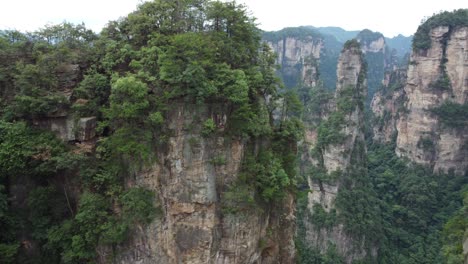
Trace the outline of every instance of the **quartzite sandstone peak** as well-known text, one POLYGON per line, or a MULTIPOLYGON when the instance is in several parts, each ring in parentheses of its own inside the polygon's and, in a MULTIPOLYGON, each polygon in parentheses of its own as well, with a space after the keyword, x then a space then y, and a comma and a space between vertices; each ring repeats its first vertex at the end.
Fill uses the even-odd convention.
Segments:
POLYGON ((447 102, 451 102, 462 105, 467 103, 468 89, 468 27, 456 27, 441 26, 431 29, 430 34, 431 47, 426 50, 415 50, 411 56, 407 77, 407 82, 404 89, 407 99, 404 113, 398 122, 397 127, 398 132, 396 154, 406 157, 417 163, 433 167, 434 172, 441 170, 446 172, 452 169, 456 172, 462 174, 468 169, 468 154, 467 150, 468 136, 466 123, 462 128, 445 127, 442 123, 441 118, 431 111, 447 102), (442 86, 438 80, 448 77, 449 84, 442 86))
POLYGON ((302 172, 309 176, 311 167, 318 171, 322 171, 331 179, 318 179, 307 176, 310 191, 308 195, 307 210, 312 214, 312 218, 307 216, 303 219, 305 228, 305 242, 325 253, 331 245, 335 245, 339 254, 345 257, 347 263, 364 258, 368 253, 374 256, 375 252, 368 252, 364 247, 364 239, 360 240, 345 231, 344 223, 338 222, 331 228, 319 227, 312 221, 315 207, 319 206, 328 213, 333 212, 340 213, 336 206, 336 200, 339 192, 352 187, 342 184, 346 181, 354 181, 351 179, 347 179, 352 169, 365 169, 365 164, 361 158, 365 156, 364 137, 364 102, 367 91, 366 82, 366 66, 360 46, 356 39, 346 43, 338 61, 337 76, 338 80, 335 95, 329 104, 329 113, 322 119, 318 129, 308 129, 305 145, 307 150, 302 156, 302 172), (325 123, 338 128, 338 132, 343 137, 336 142, 328 142, 324 145, 321 141, 321 126, 326 127, 325 123), (340 119, 338 124, 333 124, 333 119, 340 119), (337 175, 334 179, 332 175, 337 175))

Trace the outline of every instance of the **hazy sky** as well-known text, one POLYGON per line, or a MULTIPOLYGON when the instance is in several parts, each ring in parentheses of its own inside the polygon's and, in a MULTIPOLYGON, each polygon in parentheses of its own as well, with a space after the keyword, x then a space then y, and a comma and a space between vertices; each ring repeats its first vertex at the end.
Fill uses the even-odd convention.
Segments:
MULTIPOLYGON (((338 26, 348 30, 358 30, 366 28, 380 32, 389 37, 399 34, 410 35, 414 33, 423 18, 443 10, 451 10, 461 8, 468 8, 468 0, 428 0, 424 1, 406 0, 371 1, 367 0, 322 0, 318 1, 310 0, 237 0, 238 3, 245 3, 256 18, 262 30, 278 30, 284 27, 305 25, 322 26, 338 26)), ((17 29, 23 31, 33 31, 49 23, 59 23, 65 21, 76 23, 84 22, 88 28, 98 32, 109 20, 114 20, 133 11, 141 0, 0 0, 0 29, 17 29)))

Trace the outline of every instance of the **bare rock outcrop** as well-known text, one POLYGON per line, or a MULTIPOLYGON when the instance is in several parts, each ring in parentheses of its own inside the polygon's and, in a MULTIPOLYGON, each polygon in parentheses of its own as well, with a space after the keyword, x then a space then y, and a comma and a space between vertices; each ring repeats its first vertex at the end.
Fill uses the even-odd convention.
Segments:
POLYGON ((49 130, 56 134, 58 137, 64 141, 88 141, 92 139, 96 136, 96 129, 97 121, 96 117, 86 117, 76 118, 72 115, 67 115, 65 116, 59 116, 47 117, 34 120, 33 124, 38 127, 49 130))
POLYGON ((284 201, 273 208, 258 206, 253 208, 237 203, 232 205, 223 203, 228 192, 241 192, 237 189, 233 189, 238 178, 246 146, 244 141, 234 139, 228 140, 223 136, 203 137, 199 128, 200 121, 210 117, 221 121, 217 124, 219 129, 225 126, 225 110, 217 111, 209 110, 207 106, 201 106, 186 104, 179 104, 174 107, 168 116, 170 135, 166 151, 160 153, 156 163, 144 171, 136 174, 132 179, 128 179, 128 184, 142 186, 154 191, 157 195, 157 203, 162 207, 162 213, 149 226, 137 226, 126 245, 121 246, 115 263, 139 263, 143 264, 156 263, 210 263, 217 264, 240 263, 294 263, 295 250, 293 239, 295 227, 294 211, 295 207, 293 196, 289 195, 284 201), (230 206, 234 206, 237 212, 232 214, 230 206), (224 162, 214 162, 220 159, 224 162))
POLYGON ((431 47, 426 50, 415 50, 412 55, 408 71, 407 83, 404 88, 407 98, 404 113, 399 120, 397 126, 398 135, 396 153, 400 156, 406 157, 414 162, 432 167, 435 172, 440 170, 445 171, 453 170, 457 173, 464 174, 468 168, 467 150, 468 136, 465 124, 458 128, 445 126, 443 121, 444 117, 435 114, 433 110, 448 102, 462 105, 467 103, 468 91, 468 57, 467 53, 468 47, 468 27, 456 27, 440 26, 433 28, 430 32, 431 47))
POLYGON ((332 218, 337 217, 329 215, 340 214, 337 204, 337 198, 340 192, 352 188, 353 184, 344 184, 353 181, 350 177, 351 171, 357 168, 365 169, 365 163, 361 160, 365 157, 364 122, 364 101, 367 93, 366 72, 366 65, 363 58, 363 54, 357 41, 353 40, 346 43, 338 62, 337 74, 338 80, 334 98, 326 106, 328 113, 323 115, 319 125, 313 126, 306 131, 306 139, 304 144, 306 149, 301 158, 301 172, 306 175, 310 190, 307 201, 307 212, 303 220, 305 230, 305 236, 304 240, 310 247, 318 249, 322 253, 326 253, 332 246, 349 263, 366 257, 370 255, 375 256, 376 252, 364 247, 365 239, 358 239, 344 228, 346 223, 338 221, 332 226, 324 227, 315 222, 314 214, 320 213, 315 210, 322 210, 332 218))
POLYGON ((393 141, 398 133, 396 128, 398 120, 404 109, 404 105, 406 98, 404 87, 406 83, 406 76, 407 68, 398 68, 385 74, 385 78, 383 84, 383 88, 376 92, 372 99, 370 107, 374 115, 373 126, 373 141, 381 143, 389 143, 393 141))
POLYGON ((298 82, 302 85, 312 87, 317 84, 319 58, 320 60, 320 54, 324 44, 322 38, 318 36, 308 35, 304 32, 305 36, 294 36, 294 34, 288 35, 278 39, 266 39, 265 41, 277 55, 277 63, 280 67, 281 74, 287 86, 293 83, 298 82))

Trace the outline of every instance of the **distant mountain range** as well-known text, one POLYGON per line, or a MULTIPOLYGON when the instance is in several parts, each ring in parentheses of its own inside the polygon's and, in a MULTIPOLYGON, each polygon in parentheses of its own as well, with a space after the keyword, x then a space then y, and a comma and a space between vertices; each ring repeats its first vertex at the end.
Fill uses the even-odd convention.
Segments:
MULTIPOLYGON (((343 43, 347 41, 356 37, 361 31, 357 30, 353 31, 348 31, 342 28, 338 27, 319 27, 307 26, 313 29, 324 35, 330 35, 336 38, 336 40, 343 43)), ((391 49, 396 49, 398 57, 402 57, 406 54, 410 52, 413 35, 407 37, 400 34, 398 36, 390 38, 385 36, 386 45, 391 49)))
POLYGON ((331 35, 335 37, 337 41, 344 43, 348 40, 355 38, 359 33, 361 31, 347 31, 339 27, 319 27, 307 26, 309 27, 316 30, 321 33, 331 35))
POLYGON ((304 83, 305 63, 310 55, 306 54, 308 51, 317 49, 319 41, 321 44, 320 55, 314 58, 318 63, 318 78, 322 81, 325 88, 331 90, 335 89, 336 81, 336 73, 338 58, 345 42, 354 38, 361 42, 368 66, 368 75, 369 99, 381 85, 385 72, 395 66, 399 66, 407 64, 408 56, 411 50, 412 36, 406 37, 401 35, 391 38, 386 37, 382 34, 378 32, 373 32, 367 29, 359 31, 348 31, 338 27, 323 27, 302 26, 285 28, 281 30, 263 33, 263 39, 268 42, 273 43, 283 42, 282 45, 276 45, 276 51, 281 58, 278 61, 281 67, 279 74, 288 88, 292 88, 307 85, 304 83), (300 42, 288 43, 284 42, 288 38, 293 38, 300 42), (377 42, 384 37, 385 43, 383 41, 377 42), (301 60, 300 56, 305 56, 301 60))

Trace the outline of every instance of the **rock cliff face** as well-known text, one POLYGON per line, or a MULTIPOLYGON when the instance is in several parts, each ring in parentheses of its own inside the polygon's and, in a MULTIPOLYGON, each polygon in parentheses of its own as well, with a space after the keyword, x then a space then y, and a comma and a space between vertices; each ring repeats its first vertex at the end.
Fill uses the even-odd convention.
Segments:
MULTIPOLYGON (((96 135, 96 131, 97 120, 95 116, 87 116, 83 117, 75 116, 70 111, 70 107, 60 106, 53 112, 40 117, 31 118, 34 126, 39 128, 49 130, 56 134, 61 139, 66 142, 73 141, 83 142, 92 140, 96 135)), ((58 80, 58 88, 57 94, 64 98, 65 98, 65 104, 69 104, 75 100, 72 95, 79 82, 82 78, 83 73, 78 64, 63 64, 58 67, 55 78, 58 80)))
MULTIPOLYGON (((135 168, 133 157, 138 155, 140 151, 132 152, 131 157, 111 161, 120 164, 125 162, 129 169, 111 172, 118 182, 116 189, 128 190, 132 187, 143 187, 155 194, 154 203, 160 212, 148 225, 134 221, 124 238, 110 245, 98 239, 88 246, 89 256, 77 258, 75 262, 163 264, 192 263, 234 264, 239 263, 254 264, 295 263, 294 235, 295 231, 295 197, 286 190, 281 189, 281 199, 275 201, 258 198, 258 183, 254 174, 248 186, 241 178, 241 173, 247 150, 251 152, 270 147, 271 141, 261 136, 255 136, 262 140, 242 139, 225 131, 227 122, 238 105, 221 96, 213 96, 203 101, 198 98, 178 96, 163 102, 164 122, 158 127, 154 142, 140 141, 159 146, 153 148, 154 160, 146 162, 143 169, 135 168), (217 131, 206 135, 203 129, 206 121, 217 131), (94 248, 97 256, 94 260, 94 248)), ((84 97, 80 97, 78 90, 84 86, 82 80, 92 75, 84 77, 79 65, 69 64, 57 70, 57 95, 65 101, 45 114, 31 116, 30 120, 33 126, 52 131, 61 139, 73 147, 70 152, 83 154, 83 160, 96 158, 97 163, 103 160, 96 148, 101 147, 100 143, 116 134, 119 128, 110 125, 97 135, 96 130, 97 117, 85 115, 104 112, 114 99, 136 93, 131 84, 124 84, 128 92, 118 96, 118 85, 109 89, 108 99, 98 103, 95 109, 80 108, 95 98, 94 90, 99 90, 96 78, 89 82, 91 92, 84 97)), ((284 41, 283 60, 291 65, 305 64, 300 73, 305 76, 307 72, 317 70, 307 61, 319 55, 320 47, 287 37, 284 41)), ((140 97, 145 97, 137 107, 130 103, 128 108, 117 99, 117 112, 131 108, 129 116, 140 119, 134 123, 124 118, 120 119, 127 126, 139 126, 140 130, 151 130, 146 124, 150 97, 158 101, 154 88, 149 92, 146 85, 139 81, 131 81, 142 85, 140 97)), ((105 192, 93 187, 87 188, 78 175, 78 168, 74 168, 69 178, 76 177, 73 181, 67 178, 62 181, 72 182, 72 206, 67 197, 68 207, 76 206, 77 212, 84 207, 78 202, 82 194, 89 191, 100 195, 105 192)), ((37 186, 19 177, 11 186, 13 196, 19 194, 12 203, 17 207, 27 207, 28 193, 37 186)), ((122 196, 118 194, 108 198, 110 205, 104 210, 121 217, 123 209, 117 200, 122 196)), ((248 107, 249 93, 257 90, 247 86, 247 79, 241 79, 246 82, 234 87, 232 93, 245 91, 245 96, 241 96, 243 105, 248 107)), ((211 86, 213 80, 231 82, 222 74, 209 81, 211 86)), ((266 104, 263 97, 255 95, 255 105, 266 104)), ((58 189, 67 192, 61 181, 65 176, 59 175, 58 189)), ((92 221, 91 229, 99 229, 97 221, 92 221)), ((235 73, 245 77, 243 70, 236 69, 235 73)), ((122 146, 126 140, 125 136, 117 145, 122 146)), ((205 78, 204 73, 200 73, 199 78, 205 78)), ((265 121, 269 122, 267 109, 265 121)), ((132 213, 136 213, 138 208, 132 208, 132 213)), ((200 39, 204 36, 204 32, 200 32, 200 39)), ((282 176, 287 174, 281 168, 282 176)), ((30 247, 34 252, 38 247, 30 247)), ((167 93, 160 90, 160 95, 167 93)))
POLYGON ((47 129, 53 132, 61 139, 65 141, 87 141, 93 139, 96 135, 96 117, 90 117, 76 118, 70 115, 65 115, 59 116, 50 117, 34 120, 33 124, 38 127, 43 129, 47 129))
POLYGON ((440 170, 445 171, 452 169, 462 174, 468 169, 467 148, 468 136, 466 132, 466 125, 456 128, 443 125, 443 117, 435 114, 432 110, 439 107, 445 103, 450 102, 462 105, 467 103, 468 91, 468 58, 467 54, 468 46, 468 27, 451 28, 446 26, 439 26, 430 31, 431 48, 424 50, 413 51, 409 65, 407 82, 404 88, 407 98, 405 114, 399 119, 397 126, 398 135, 396 153, 420 164, 431 166, 435 172, 440 170))
POLYGON ((345 223, 336 221, 336 215, 341 214, 337 205, 337 197, 341 191, 354 187, 345 183, 354 180, 350 178, 350 171, 357 168, 365 169, 365 163, 361 158, 365 157, 364 122, 363 110, 365 97, 367 92, 366 81, 366 68, 362 53, 357 42, 347 42, 340 56, 337 71, 337 85, 334 98, 328 104, 328 114, 325 115, 316 129, 310 129, 306 133, 307 137, 305 143, 307 151, 302 155, 301 172, 306 174, 310 190, 307 201, 307 212, 304 220, 305 234, 304 242, 324 253, 331 250, 331 246, 335 247, 339 255, 343 256, 347 263, 364 258, 369 254, 363 246, 363 242, 358 240, 351 234, 345 230, 345 223), (334 225, 325 227, 315 222, 315 215, 321 213, 318 211, 323 211, 334 225), (323 139, 333 134, 335 140, 323 139))
MULTIPOLYGON (((344 49, 338 61, 337 76, 337 85, 335 93, 335 104, 344 97, 343 94, 351 90, 353 94, 357 97, 365 98, 367 93, 366 80, 358 80, 365 71, 363 65, 365 63, 362 59, 362 54, 358 48, 352 47, 353 48, 344 49)), ((353 147, 357 137, 363 139, 363 135, 361 131, 363 127, 363 121, 362 110, 357 105, 353 105, 353 110, 345 118, 345 123, 346 125, 343 131, 347 138, 346 142, 343 144, 333 144, 324 149, 323 158, 324 166, 328 172, 345 169, 349 164, 349 156, 343 153, 353 147)), ((339 106, 337 104, 334 111, 340 111, 339 106)))
POLYGON ((365 29, 358 34, 356 38, 359 42, 366 61, 369 67, 367 73, 368 87, 368 91, 369 95, 367 103, 369 103, 372 98, 374 94, 380 87, 384 78, 386 69, 391 68, 392 61, 390 57, 391 54, 388 52, 388 48, 385 41, 385 37, 381 33, 375 32, 365 29))
POLYGON ((277 40, 266 39, 267 43, 277 55, 277 63, 280 67, 280 74, 287 87, 293 87, 300 84, 310 87, 315 86, 317 81, 317 75, 321 49, 323 48, 323 40, 317 36, 308 35, 299 37, 294 35, 288 36, 287 35, 277 40))
POLYGON ((385 52, 386 45, 384 36, 380 34, 376 33, 374 33, 379 35, 375 39, 369 40, 362 37, 361 32, 357 37, 361 44, 361 48, 363 53, 367 53, 369 52, 374 53, 385 52))
MULTIPOLYGON (((103 247, 97 249, 100 263, 109 263, 110 258, 115 263, 165 263, 204 263, 226 264, 237 263, 294 263, 295 255, 294 239, 295 229, 295 200, 292 194, 288 194, 282 202, 271 206, 263 205, 250 206, 236 200, 229 203, 229 196, 239 191, 236 187, 247 143, 252 144, 243 140, 229 140, 223 136, 203 137, 201 131, 203 121, 210 118, 216 121, 219 130, 224 130, 226 123, 228 110, 218 105, 192 105, 188 103, 178 103, 168 114, 167 134, 170 135, 164 151, 158 151, 157 161, 142 171, 136 172, 125 179, 127 187, 140 186, 156 192, 155 204, 161 208, 161 212, 150 225, 135 226, 131 232, 129 240, 115 249, 103 247), (230 212, 230 207, 235 208, 235 213, 230 212)), ((96 142, 96 117, 75 118, 65 108, 53 115, 32 121, 35 126, 52 131, 65 142, 72 142, 80 151, 91 152, 96 142)), ((24 183, 20 184, 13 183, 14 193, 22 194, 27 187, 24 183)), ((25 198, 18 197, 16 203, 24 202, 25 198)), ((72 87, 66 91, 73 92, 72 87)), ((64 82, 70 82, 64 77, 64 82)))
POLYGON ((406 98, 404 87, 406 83, 406 76, 407 68, 399 68, 389 72, 387 72, 383 83, 383 88, 376 92, 371 103, 371 109, 374 114, 373 131, 373 140, 382 143, 388 143, 395 139, 397 133, 396 126, 400 116, 404 109, 404 105, 406 98))
POLYGON ((148 226, 136 228, 129 242, 118 250, 119 254, 114 263, 212 263, 220 264, 237 263, 294 263, 295 250, 293 240, 295 227, 294 214, 295 203, 292 196, 288 196, 284 202, 272 207, 251 207, 240 204, 225 204, 226 196, 239 191, 235 186, 241 168, 246 142, 237 140, 228 140, 223 137, 203 137, 200 133, 200 121, 210 117, 219 120, 218 127, 223 127, 226 118, 224 110, 215 111, 206 106, 202 107, 188 104, 178 104, 169 114, 169 129, 171 133, 166 151, 160 154, 157 161, 151 167, 128 180, 128 185, 144 186, 157 194, 157 202, 162 208, 162 214, 148 226), (236 213, 229 213, 229 206, 241 209, 236 213), (226 162, 214 162, 221 159, 226 162))

